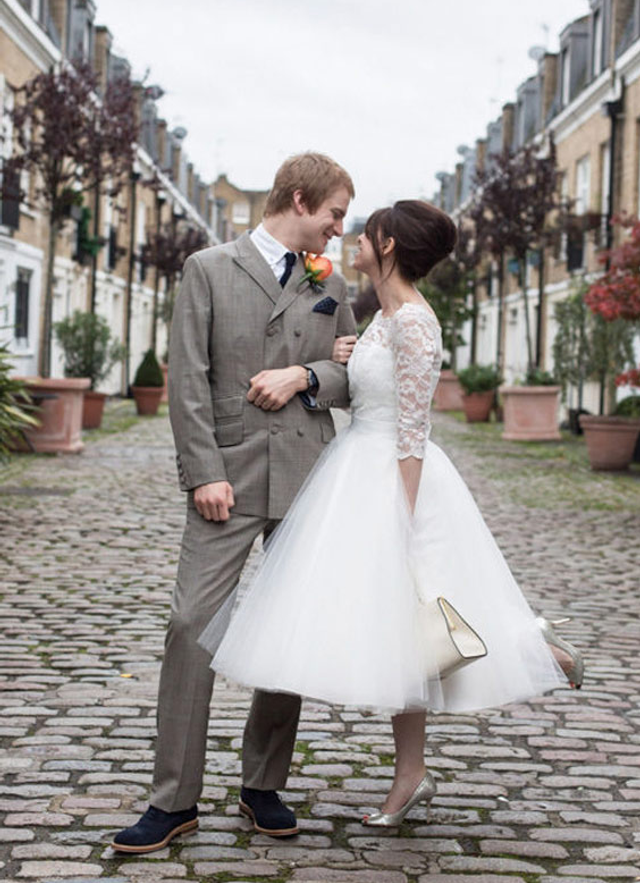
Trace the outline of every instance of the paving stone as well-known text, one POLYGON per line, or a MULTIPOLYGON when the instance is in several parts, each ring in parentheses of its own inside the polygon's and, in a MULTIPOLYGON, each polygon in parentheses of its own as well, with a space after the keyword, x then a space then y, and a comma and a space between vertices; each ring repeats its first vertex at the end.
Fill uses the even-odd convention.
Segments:
MULTIPOLYGON (((184 514, 184 497, 176 488, 171 437, 166 416, 138 422, 125 431, 89 438, 82 456, 71 458, 26 458, 20 462, 20 481, 39 487, 60 483, 73 492, 64 497, 29 498, 29 509, 14 508, 0 529, 0 632, 0 814, 0 872, 8 881, 132 883, 143 879, 182 883, 188 877, 242 881, 285 877, 296 883, 407 883, 407 876, 420 883, 516 883, 531 875, 541 883, 591 883, 639 876, 640 829, 640 670, 637 663, 640 602, 629 575, 640 571, 640 548, 628 541, 640 511, 640 489, 636 478, 582 473, 576 499, 566 496, 567 465, 536 458, 536 448, 501 441, 494 427, 473 428, 446 415, 434 415, 434 436, 461 470, 533 608, 553 617, 568 610, 574 617, 561 633, 586 651, 587 674, 582 692, 566 690, 474 714, 429 714, 427 725, 427 764, 438 780, 438 793, 430 809, 417 806, 399 830, 370 832, 359 823, 362 814, 380 805, 393 777, 393 742, 388 716, 304 702, 291 775, 282 796, 298 811, 302 834, 283 842, 255 833, 237 809, 241 743, 251 692, 219 681, 213 699, 199 831, 150 856, 122 858, 107 846, 114 831, 135 821, 146 806, 151 783, 157 682, 184 514)), ((259 561, 259 541, 248 561, 245 580, 259 561)), ((118 402, 116 409, 133 409, 132 403, 118 402)))
POLYGON ((73 861, 27 861, 23 862, 16 876, 21 877, 34 878, 40 880, 50 877, 100 877, 103 873, 103 869, 100 865, 73 861))

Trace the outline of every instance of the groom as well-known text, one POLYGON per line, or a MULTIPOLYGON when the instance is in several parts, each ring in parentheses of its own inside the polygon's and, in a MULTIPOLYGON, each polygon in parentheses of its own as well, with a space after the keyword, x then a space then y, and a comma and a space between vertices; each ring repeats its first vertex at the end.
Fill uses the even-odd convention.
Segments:
MULTIPOLYGON (((347 303, 344 279, 333 273, 319 289, 306 280, 303 252, 322 254, 332 236, 339 236, 354 188, 348 173, 324 154, 305 153, 288 159, 277 173, 260 226, 235 241, 198 252, 187 260, 172 322, 169 367, 170 418, 175 439, 180 486, 187 492, 187 513, 159 687, 155 768, 150 806, 136 824, 116 834, 111 846, 121 852, 142 853, 164 848, 175 835, 198 827, 197 802, 202 789, 210 701, 214 679, 209 656, 197 643, 199 635, 234 588, 256 536, 277 526, 324 446, 335 434, 329 408, 348 405, 346 367, 331 360, 335 337, 355 334, 355 320, 347 303)), ((276 837, 298 832, 295 816, 280 800, 276 792, 285 786, 298 725, 300 697, 256 691, 244 733, 240 810, 252 819, 256 830, 276 837)))

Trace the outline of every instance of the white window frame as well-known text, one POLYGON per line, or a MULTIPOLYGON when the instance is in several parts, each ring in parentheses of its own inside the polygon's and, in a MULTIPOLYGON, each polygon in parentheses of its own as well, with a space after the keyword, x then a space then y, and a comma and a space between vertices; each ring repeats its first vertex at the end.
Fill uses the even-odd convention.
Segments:
POLYGON ((603 15, 604 9, 601 7, 595 10, 593 20, 593 40, 592 63, 592 74, 595 78, 602 72, 603 64, 604 48, 603 44, 604 40, 604 24, 603 15))
POLYGON ((232 223, 242 225, 250 225, 250 204, 248 200, 240 200, 238 201, 234 201, 232 205, 232 223))
MULTIPOLYGON (((569 176, 567 171, 561 172, 560 185, 560 191, 562 210, 566 212, 566 208, 569 198, 569 176)), ((567 258, 568 238, 567 231, 561 233, 560 243, 559 258, 560 262, 566 262, 567 258)))
POLYGON ((586 154, 576 162, 575 171, 575 215, 582 215, 588 212, 590 208, 591 184, 591 159, 590 154, 586 154))

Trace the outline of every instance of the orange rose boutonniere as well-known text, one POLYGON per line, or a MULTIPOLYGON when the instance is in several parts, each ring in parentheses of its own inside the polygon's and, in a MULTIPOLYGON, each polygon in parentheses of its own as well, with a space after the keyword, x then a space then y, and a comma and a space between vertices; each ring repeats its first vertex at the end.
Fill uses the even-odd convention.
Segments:
POLYGON ((308 281, 313 292, 318 293, 324 289, 325 280, 330 276, 333 271, 333 267, 331 261, 326 257, 319 255, 307 254, 305 257, 305 273, 298 284, 298 288, 308 281))

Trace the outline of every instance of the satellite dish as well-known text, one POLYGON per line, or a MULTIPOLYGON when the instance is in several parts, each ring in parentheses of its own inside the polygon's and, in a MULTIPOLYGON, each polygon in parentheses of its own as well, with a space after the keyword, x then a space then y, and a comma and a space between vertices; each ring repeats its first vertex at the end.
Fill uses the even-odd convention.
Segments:
POLYGON ((158 85, 154 85, 146 87, 145 92, 145 96, 150 99, 154 101, 158 100, 165 94, 163 89, 158 85))
POLYGON ((187 135, 187 129, 181 126, 177 126, 179 127, 174 128, 172 132, 173 136, 179 140, 183 140, 187 135))
POLYGON ((546 50, 544 46, 537 45, 530 48, 528 52, 528 56, 534 61, 539 62, 546 54, 546 50))

